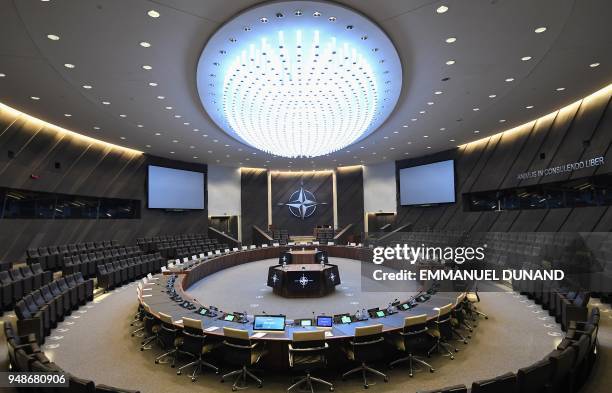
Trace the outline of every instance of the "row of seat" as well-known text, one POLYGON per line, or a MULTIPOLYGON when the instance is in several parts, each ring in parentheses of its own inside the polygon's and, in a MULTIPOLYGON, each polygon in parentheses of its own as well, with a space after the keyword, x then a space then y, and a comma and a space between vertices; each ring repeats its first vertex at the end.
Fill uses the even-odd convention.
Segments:
POLYGON ((162 243, 174 242, 192 240, 210 240, 206 234, 181 234, 177 235, 162 235, 149 238, 137 238, 137 244, 143 251, 147 253, 154 252, 158 251, 158 245, 162 243))
POLYGON ((23 266, 18 268, 14 268, 8 271, 0 271, 0 315, 2 315, 3 311, 12 309, 16 303, 26 295, 38 289, 52 281, 52 272, 43 270, 40 264, 34 264, 30 266, 23 266))
POLYGON ((533 300, 543 308, 549 312, 549 315, 555 317, 556 322, 561 324, 562 330, 566 331, 572 321, 581 321, 586 320, 588 312, 588 304, 591 296, 590 292, 578 289, 576 285, 566 282, 558 287, 554 286, 550 283, 537 280, 523 280, 519 281, 513 281, 513 289, 533 300))
POLYGON ((176 249, 174 253, 174 259, 182 259, 186 257, 203 254, 210 256, 214 255, 217 251, 221 252, 225 252, 228 248, 228 244, 218 244, 214 247, 204 245, 179 248, 176 249))
POLYGON ((202 250, 206 249, 206 251, 213 251, 225 246, 219 243, 217 239, 208 239, 204 240, 182 240, 156 244, 156 251, 161 253, 165 258, 170 259, 178 257, 177 250, 192 247, 197 247, 202 250))
POLYGON ((316 241, 318 241, 322 244, 326 244, 334 239, 334 229, 332 228, 315 228, 314 234, 316 241))
POLYGON ((124 259, 118 261, 97 266, 97 285, 106 291, 143 277, 150 273, 156 273, 161 271, 161 267, 165 265, 166 261, 159 253, 155 253, 124 259))
POLYGON ((128 246, 124 247, 120 247, 107 250, 81 254, 67 257, 64 258, 64 265, 62 270, 64 274, 71 274, 76 272, 80 272, 86 277, 94 277, 96 274, 98 265, 102 265, 114 262, 118 260, 142 255, 142 250, 137 246, 128 246))
POLYGON ((10 369, 11 372, 55 373, 64 374, 68 384, 68 388, 42 387, 37 387, 35 392, 46 393, 57 393, 61 392, 78 393, 138 393, 140 392, 116 388, 106 385, 101 384, 97 385, 92 381, 82 379, 68 373, 49 359, 44 353, 38 344, 34 334, 24 334, 20 331, 16 332, 10 322, 4 321, 4 333, 7 341, 10 369))
POLYGON ((6 271, 10 270, 13 266, 13 264, 12 262, 0 261, 0 271, 6 271))
POLYGON ((61 270, 63 266, 63 257, 89 252, 93 252, 112 249, 120 246, 119 242, 115 240, 106 240, 108 241, 92 242, 87 242, 63 245, 33 248, 29 248, 26 252, 26 260, 28 264, 40 263, 44 270, 61 270))
POLYGON ((85 280, 81 273, 76 273, 51 282, 21 299, 15 306, 15 313, 17 317, 17 327, 20 332, 35 335, 39 343, 44 342, 44 338, 50 333, 51 329, 56 327, 58 322, 62 321, 64 317, 80 306, 93 299, 93 293, 94 285, 93 280, 85 280))
MULTIPOLYGON (((547 355, 541 360, 529 366, 519 369, 516 374, 511 372, 490 379, 473 382, 470 393, 537 393, 541 392, 560 393, 574 393, 578 392, 588 376, 596 358, 597 350, 597 337, 600 315, 599 308, 594 307, 588 320, 581 322, 572 322, 571 327, 566 336, 556 349, 547 355)), ((416 393, 468 393, 466 385, 456 385, 445 388, 418 392, 416 393)))

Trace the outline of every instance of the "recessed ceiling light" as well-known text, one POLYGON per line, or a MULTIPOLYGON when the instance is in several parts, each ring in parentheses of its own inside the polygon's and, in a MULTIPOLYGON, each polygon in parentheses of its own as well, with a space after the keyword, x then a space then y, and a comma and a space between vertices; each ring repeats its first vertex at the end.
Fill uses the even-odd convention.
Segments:
POLYGON ((92 86, 90 85, 83 85, 82 87, 85 89, 92 89, 92 86))
POLYGON ((192 145, 188 147, 191 149, 194 149, 196 147, 192 145))
POLYGON ((227 147, 231 146, 228 144, 223 145, 226 147, 227 147))
POLYGON ((427 105, 431 105, 430 106, 435 104, 433 103, 435 102, 427 102, 427 105))
POLYGON ((530 56, 525 56, 520 59, 523 61, 528 61, 532 59, 532 57, 530 56))
POLYGON ((510 82, 514 81, 514 78, 507 78, 506 77, 505 82, 510 82))
POLYGON ((165 96, 160 96, 162 95, 158 96, 157 95, 157 99, 163 100, 164 98, 165 100, 165 96))
POLYGON ((539 27, 534 30, 534 32, 540 34, 538 33, 542 33, 546 31, 548 29, 545 27, 539 27))
POLYGON ((123 136, 120 137, 121 140, 125 140, 127 138, 123 136))
POLYGON ((177 119, 182 117, 183 116, 176 114, 178 115, 174 115, 175 119, 176 117, 177 119))
POLYGON ((193 156, 194 159, 198 159, 198 156, 193 156))
POLYGON ((453 139, 448 140, 451 142, 455 142, 455 140, 453 139))
POLYGON ((457 39, 454 37, 450 37, 445 40, 447 44, 448 43, 452 43, 456 42, 457 39))
POLYGON ((556 88, 556 91, 563 91, 566 89, 563 87, 558 87, 560 88, 556 88))
POLYGON ((411 121, 415 122, 416 120, 417 122, 417 118, 411 118, 411 121))
POLYGON ((473 108, 473 111, 479 111, 479 109, 480 108, 477 107, 473 108))
POLYGON ((435 91, 434 94, 436 95, 440 95, 444 93, 441 91, 435 91))
POLYGON ((475 130, 474 133, 477 134, 481 131, 478 130, 475 130))
POLYGON ((191 123, 187 122, 182 123, 187 126, 190 125, 190 124, 191 123))
POLYGON ((151 145, 147 144, 148 145, 144 145, 146 146, 144 147, 151 148, 151 145))
POLYGON ((388 139, 389 137, 388 136, 384 136, 383 139, 388 139))
POLYGON ((446 129, 445 127, 442 127, 438 130, 443 131, 447 130, 446 129))
POLYGON ((47 37, 49 40, 56 41, 60 40, 60 37, 58 35, 52 34, 48 34, 47 37))
POLYGON ((124 118, 126 118, 128 116, 124 114, 120 114, 119 117, 124 118))
POLYGON ((424 138, 428 138, 428 135, 423 135, 424 138))
POLYGON ((65 62, 64 67, 71 69, 75 68, 75 65, 70 63, 66 63, 65 62))
POLYGON ((492 98, 496 98, 496 94, 491 94, 487 97, 492 98))
POLYGON ((100 127, 96 126, 93 126, 93 129, 96 130, 100 130, 100 127))
POLYGON ((427 112, 424 110, 419 111, 420 114, 424 114, 427 112))
POLYGON ((148 85, 152 87, 155 87, 159 85, 155 82, 149 82, 148 85))
POLYGON ((149 42, 143 41, 139 43, 140 46, 146 48, 152 47, 151 46, 151 44, 149 42))
POLYGON ((71 117, 72 115, 68 113, 65 113, 64 116, 67 117, 71 117))
POLYGON ((6 74, 2 73, 0 73, 0 78, 2 78, 6 77, 6 74))
POLYGON ((150 16, 152 18, 156 18, 160 17, 160 13, 157 11, 152 9, 147 12, 148 16, 150 16))
POLYGON ((162 134, 158 132, 157 133, 156 131, 155 136, 159 136, 162 134))
POLYGON ((200 130, 198 128, 194 128, 193 130, 194 132, 198 132, 200 130))
POLYGON ((40 100, 40 97, 34 96, 29 97, 33 100, 40 100))
POLYGON ((431 149, 431 146, 427 146, 427 149, 431 149))
POLYGON ((524 108, 529 109, 531 109, 535 107, 533 105, 529 105, 524 108))
POLYGON ((204 134, 201 136, 205 137, 208 137, 208 134, 204 134))
POLYGON ((170 151, 170 154, 175 154, 175 152, 174 151, 170 151))
POLYGON ((148 65, 142 65, 142 68, 145 70, 151 70, 152 68, 152 66, 148 65))
POLYGON ((392 132, 395 134, 396 134, 400 133, 397 131, 392 132))
POLYGON ((506 122, 506 120, 504 119, 500 119, 499 122, 502 123, 506 122))
POLYGON ((591 63, 589 66, 589 67, 594 68, 599 66, 601 64, 598 62, 594 62, 596 63, 591 63))
POLYGON ((443 5, 442 5, 440 6, 436 9, 436 11, 437 13, 442 14, 448 11, 449 8, 447 6, 443 5))
POLYGON ((166 106, 165 109, 167 110, 171 110, 174 108, 171 106, 166 106))
POLYGON ((110 105, 110 102, 108 101, 102 101, 101 103, 104 105, 110 105))
POLYGON ((456 61, 451 59, 451 60, 446 61, 446 65, 454 65, 456 61))
POLYGON ((178 140, 172 140, 173 143, 178 143, 178 140))
POLYGON ((401 127, 406 128, 408 127, 408 125, 404 125, 401 127))
POLYGON ((139 128, 143 128, 144 126, 141 124, 137 124, 138 129, 139 128))
POLYGON ((206 151, 210 154, 211 154, 214 152, 210 150, 206 151))

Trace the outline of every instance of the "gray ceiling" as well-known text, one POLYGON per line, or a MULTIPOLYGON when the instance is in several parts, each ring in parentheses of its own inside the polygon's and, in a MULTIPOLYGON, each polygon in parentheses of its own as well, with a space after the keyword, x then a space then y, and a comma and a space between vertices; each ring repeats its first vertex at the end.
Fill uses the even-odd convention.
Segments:
POLYGON ((196 92, 195 71, 199 56, 207 40, 221 24, 242 10, 259 2, 244 0, 49 0, 0 0, 0 75, 0 102, 42 119, 85 135, 157 155, 182 160, 224 165, 262 167, 277 169, 324 169, 342 165, 365 164, 420 156, 443 150, 511 128, 562 107, 612 82, 612 2, 608 0, 445 0, 346 0, 340 1, 367 15, 384 29, 397 47, 403 64, 404 84, 397 109, 380 129, 358 143, 328 156, 311 159, 288 159, 269 156, 233 140, 214 124, 203 109, 196 92), (442 15, 435 12, 440 5, 447 5, 450 10, 442 15), (152 8, 162 15, 154 19, 146 14, 152 8), (47 38, 48 33, 58 35, 61 40, 54 41, 47 38), (458 38, 452 45, 444 41, 449 36, 458 38), (542 26, 548 29, 537 35, 533 30, 542 26), (141 40, 152 44, 149 48, 140 47, 141 40), (152 70, 143 70, 141 65, 152 65, 152 70), (74 69, 65 68, 66 63, 75 64, 74 69), (450 58, 457 63, 445 65, 450 58))

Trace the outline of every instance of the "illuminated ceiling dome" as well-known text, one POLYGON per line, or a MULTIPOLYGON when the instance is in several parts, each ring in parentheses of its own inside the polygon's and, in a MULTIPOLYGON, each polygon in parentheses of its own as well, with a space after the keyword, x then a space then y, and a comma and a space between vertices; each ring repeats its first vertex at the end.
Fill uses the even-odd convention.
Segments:
POLYGON ((271 2, 248 10, 221 27, 208 42, 200 58, 197 70, 198 91, 205 109, 218 126, 235 138, 251 146, 270 154, 287 157, 314 157, 331 153, 358 141, 377 129, 387 118, 396 105, 402 87, 402 72, 399 57, 392 43, 381 29, 362 15, 343 6, 329 3, 309 1, 271 2))

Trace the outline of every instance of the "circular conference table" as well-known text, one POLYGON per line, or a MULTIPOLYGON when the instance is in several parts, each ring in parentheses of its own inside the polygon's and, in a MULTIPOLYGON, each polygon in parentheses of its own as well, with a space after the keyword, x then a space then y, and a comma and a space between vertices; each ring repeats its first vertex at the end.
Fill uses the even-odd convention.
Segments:
MULTIPOLYGON (((204 334, 219 341, 223 340, 223 327, 247 330, 253 340, 265 342, 268 353, 262 361, 262 366, 274 369, 288 369, 288 344, 292 339, 292 333, 319 329, 315 327, 294 326, 291 319, 283 332, 267 332, 262 336, 253 336, 256 332, 252 327, 253 316, 249 315, 246 323, 225 320, 223 309, 214 317, 199 315, 198 310, 205 305, 185 292, 191 285, 208 276, 224 269, 259 260, 278 258, 281 253, 290 250, 288 246, 268 247, 239 251, 213 256, 185 269, 174 269, 156 275, 145 283, 139 297, 140 304, 146 305, 153 316, 159 317, 159 312, 171 316, 174 326, 183 329, 182 318, 201 319, 204 334), (181 303, 170 299, 167 289, 167 282, 171 275, 177 275, 174 285, 175 292, 181 296, 183 300, 190 302, 196 306, 195 310, 182 307, 181 303)), ((425 301, 408 310, 404 310, 382 317, 342 324, 335 324, 330 328, 326 328, 326 339, 330 345, 329 358, 341 364, 346 362, 339 348, 344 341, 354 337, 356 328, 382 323, 385 334, 403 330, 405 317, 426 314, 429 320, 435 320, 438 315, 437 309, 450 303, 455 304, 459 292, 437 292, 425 301)), ((324 246, 318 245, 317 248, 327 252, 330 257, 344 258, 358 260, 371 260, 372 249, 346 246, 324 246)), ((229 292, 235 283, 227 283, 229 292)), ((309 318, 308 312, 304 311, 304 318, 309 318)), ((229 313, 234 310, 224 310, 229 313)))

